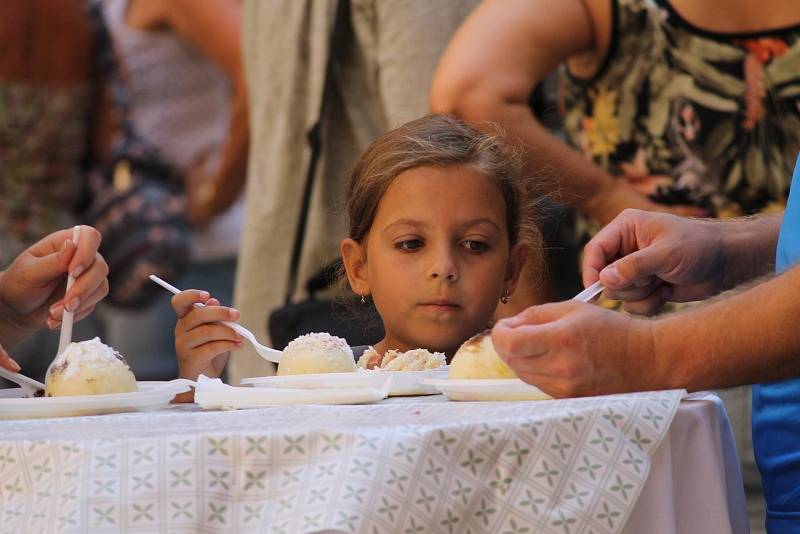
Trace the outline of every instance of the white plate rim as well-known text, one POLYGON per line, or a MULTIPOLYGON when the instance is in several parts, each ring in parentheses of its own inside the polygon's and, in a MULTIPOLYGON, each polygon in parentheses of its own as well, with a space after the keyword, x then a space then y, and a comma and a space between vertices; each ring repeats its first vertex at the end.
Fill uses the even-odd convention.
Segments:
POLYGON ((446 379, 424 379, 422 383, 436 388, 443 394, 448 397, 450 392, 455 393, 459 392, 480 393, 491 394, 496 392, 501 395, 505 394, 509 395, 529 393, 542 398, 536 400, 548 400, 553 398, 537 387, 526 383, 518 378, 496 379, 446 379))
MULTIPOLYGON (((175 395, 189 390, 194 383, 189 380, 177 379, 170 381, 159 382, 149 381, 141 381, 136 383, 141 389, 135 392, 108 394, 54 397, 0 397, 0 419, 15 419, 58 417, 65 417, 60 413, 70 410, 88 410, 95 409, 99 411, 107 410, 134 411, 161 405, 168 405, 175 395), (12 417, 21 413, 26 415, 19 417, 12 417)), ((10 388, 22 392, 22 388, 10 388)))

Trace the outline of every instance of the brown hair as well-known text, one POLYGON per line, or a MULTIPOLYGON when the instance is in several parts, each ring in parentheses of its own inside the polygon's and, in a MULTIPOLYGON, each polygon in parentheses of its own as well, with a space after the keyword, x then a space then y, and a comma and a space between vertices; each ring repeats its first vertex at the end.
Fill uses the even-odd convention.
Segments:
MULTIPOLYGON (((423 166, 460 166, 474 169, 497 182, 501 189, 506 207, 507 229, 511 246, 521 242, 532 248, 541 249, 541 235, 533 217, 535 212, 521 176, 521 155, 501 141, 501 133, 489 134, 480 131, 451 116, 443 115, 428 115, 405 124, 385 134, 370 144, 350 174, 346 204, 349 222, 349 237, 362 243, 373 223, 379 203, 394 178, 407 170, 423 166)), ((535 255, 530 260, 536 261, 535 255)))

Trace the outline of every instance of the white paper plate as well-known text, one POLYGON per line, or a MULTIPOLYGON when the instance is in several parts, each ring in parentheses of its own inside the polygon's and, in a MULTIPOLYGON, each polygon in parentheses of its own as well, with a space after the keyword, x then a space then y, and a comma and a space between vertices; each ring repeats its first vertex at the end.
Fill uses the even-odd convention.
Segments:
POLYGON ((251 385, 257 388, 314 389, 362 388, 382 389, 391 376, 389 396, 408 396, 437 394, 438 390, 434 386, 423 384, 423 380, 446 378, 448 371, 447 366, 439 369, 419 371, 390 371, 362 370, 346 373, 308 374, 244 378, 240 383, 244 385, 251 385))
POLYGON ((195 392, 195 402, 205 409, 236 409, 293 404, 319 404, 330 405, 353 404, 366 404, 378 402, 387 397, 388 388, 353 387, 300 389, 259 387, 235 387, 224 384, 218 379, 211 379, 201 376, 198 380, 195 392))
POLYGON ((175 395, 190 390, 191 381, 179 379, 167 382, 137 382, 139 392, 77 396, 27 398, 24 391, 20 388, 0 390, 0 419, 54 418, 58 417, 96 415, 134 411, 151 411, 167 408, 175 395))
POLYGON ((536 387, 528 384, 517 378, 511 379, 461 379, 424 379, 424 384, 434 387, 450 400, 457 401, 512 401, 535 400, 548 400, 553 398, 536 387))

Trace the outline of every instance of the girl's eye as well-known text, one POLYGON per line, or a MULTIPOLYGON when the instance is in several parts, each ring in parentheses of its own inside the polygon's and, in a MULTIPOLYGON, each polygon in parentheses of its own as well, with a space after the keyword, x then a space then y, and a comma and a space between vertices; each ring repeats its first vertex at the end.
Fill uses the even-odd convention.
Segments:
POLYGON ((463 246, 472 252, 482 252, 488 249, 488 244, 484 242, 475 240, 467 240, 462 243, 462 247, 463 246))
POLYGON ((404 240, 396 243, 395 247, 402 250, 409 251, 413 251, 418 249, 422 247, 422 241, 418 239, 410 239, 408 240, 404 240))

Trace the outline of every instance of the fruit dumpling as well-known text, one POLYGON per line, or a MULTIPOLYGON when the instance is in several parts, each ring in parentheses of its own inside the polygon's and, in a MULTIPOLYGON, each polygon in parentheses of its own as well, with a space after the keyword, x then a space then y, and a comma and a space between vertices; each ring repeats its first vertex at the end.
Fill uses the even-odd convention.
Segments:
POLYGON ((90 340, 70 343, 56 358, 48 370, 45 382, 45 396, 53 397, 121 393, 138 391, 135 377, 122 355, 95 337, 90 340))
POLYGON ((277 370, 277 375, 315 374, 324 373, 352 372, 356 370, 353 352, 346 340, 326 333, 309 333, 292 340, 285 348, 277 370))
POLYGON ((446 359, 444 354, 439 352, 431 352, 425 349, 413 349, 408 351, 402 352, 394 350, 389 350, 382 356, 371 347, 363 353, 358 362, 358 367, 370 370, 378 369, 388 371, 419 371, 436 369, 446 365, 446 359))
POLYGON ((498 379, 517 378, 517 376, 497 354, 491 341, 490 331, 486 330, 464 342, 453 357, 450 365, 448 377, 452 379, 498 379))

